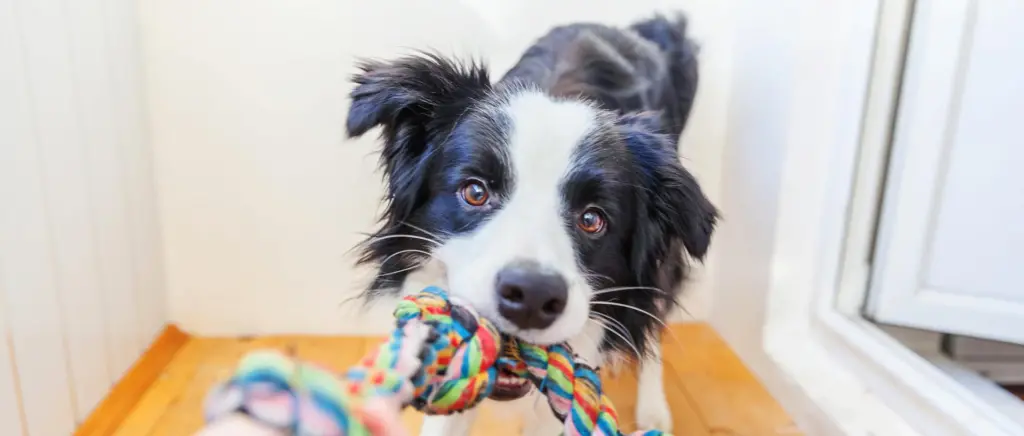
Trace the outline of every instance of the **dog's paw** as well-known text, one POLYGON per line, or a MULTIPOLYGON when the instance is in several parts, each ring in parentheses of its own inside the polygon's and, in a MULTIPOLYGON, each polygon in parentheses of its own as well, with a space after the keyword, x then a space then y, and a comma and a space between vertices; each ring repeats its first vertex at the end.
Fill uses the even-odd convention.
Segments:
POLYGON ((637 403, 636 414, 638 429, 643 430, 657 430, 668 433, 672 431, 672 418, 671 411, 665 399, 661 398, 639 398, 637 403))

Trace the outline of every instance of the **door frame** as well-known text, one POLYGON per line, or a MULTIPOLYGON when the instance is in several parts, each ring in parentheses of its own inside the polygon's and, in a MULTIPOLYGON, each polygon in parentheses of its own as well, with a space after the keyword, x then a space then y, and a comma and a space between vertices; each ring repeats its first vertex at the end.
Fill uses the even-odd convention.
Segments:
POLYGON ((862 317, 875 218, 902 67, 903 52, 914 0, 818 2, 814 0, 786 0, 769 4, 749 0, 738 16, 729 130, 723 153, 721 207, 726 215, 714 249, 716 294, 709 320, 808 434, 963 435, 1024 435, 1024 426, 931 362, 914 353, 862 317))

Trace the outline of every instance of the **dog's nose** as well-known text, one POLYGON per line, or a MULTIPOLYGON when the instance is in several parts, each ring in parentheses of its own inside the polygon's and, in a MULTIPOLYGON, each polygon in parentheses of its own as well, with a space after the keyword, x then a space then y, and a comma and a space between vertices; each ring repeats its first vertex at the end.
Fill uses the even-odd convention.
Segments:
POLYGON ((568 296, 568 286, 564 278, 559 274, 545 270, 535 263, 518 262, 505 267, 497 274, 496 289, 498 300, 498 310, 501 315, 521 329, 541 329, 549 327, 564 312, 568 296))

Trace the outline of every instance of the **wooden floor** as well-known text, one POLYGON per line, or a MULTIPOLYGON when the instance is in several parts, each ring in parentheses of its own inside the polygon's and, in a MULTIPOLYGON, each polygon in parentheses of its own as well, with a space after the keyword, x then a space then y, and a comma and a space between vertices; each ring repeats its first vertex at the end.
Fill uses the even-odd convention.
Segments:
MULTIPOLYGON (((665 334, 666 387, 675 425, 673 433, 682 436, 715 435, 801 435, 786 414, 711 328, 701 324, 682 324, 672 327, 672 334, 665 334)), ((122 436, 189 435, 202 425, 201 404, 210 386, 229 375, 242 354, 254 349, 273 348, 292 351, 301 358, 339 369, 354 364, 378 340, 349 337, 288 336, 245 339, 192 338, 177 354, 120 425, 116 434, 122 436)), ((606 377, 605 388, 612 397, 624 425, 632 429, 636 399, 635 374, 625 371, 613 379, 606 377)), ((500 419, 486 405, 472 433, 493 436, 517 435, 518 423, 500 419)), ((408 411, 402 418, 410 430, 416 429, 422 418, 414 411, 408 411)))

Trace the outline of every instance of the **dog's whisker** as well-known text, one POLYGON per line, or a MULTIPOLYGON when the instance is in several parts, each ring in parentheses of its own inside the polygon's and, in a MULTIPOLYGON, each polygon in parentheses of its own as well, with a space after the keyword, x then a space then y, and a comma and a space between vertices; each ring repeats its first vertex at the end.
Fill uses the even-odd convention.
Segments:
POLYGON ((668 329, 668 327, 660 318, 649 312, 645 310, 626 304, 614 302, 604 301, 591 301, 590 304, 593 305, 602 305, 620 307, 630 309, 647 316, 654 320, 659 324, 666 329, 668 329))
MULTIPOLYGON (((404 253, 418 253, 427 256, 427 259, 437 259, 432 253, 426 251, 414 249, 406 249, 391 254, 380 261, 380 265, 382 265, 390 259, 404 253)), ((409 267, 398 270, 380 274, 376 277, 384 277, 397 274, 415 269, 423 266, 425 262, 420 261, 409 267)))
POLYGON ((592 315, 600 317, 601 319, 614 324, 622 333, 630 338, 630 342, 634 345, 636 345, 636 343, 631 337, 628 330, 623 323, 606 314, 599 312, 591 312, 592 315))
POLYGON ((590 296, 595 296, 613 292, 617 292, 629 290, 646 290, 657 291, 664 295, 669 295, 669 293, 659 288, 654 287, 634 286, 625 286, 619 287, 605 288, 594 291, 590 296))
POLYGON ((597 324, 604 330, 618 337, 624 341, 633 351, 638 359, 642 359, 642 356, 638 349, 632 340, 628 338, 628 336, 613 329, 603 320, 599 318, 588 318, 597 324))
POLYGON ((380 236, 372 237, 367 239, 366 243, 370 243, 389 239, 400 238, 406 238, 420 240, 434 244, 439 246, 442 245, 441 242, 430 238, 416 235, 406 234, 393 234, 391 235, 380 236))
POLYGON ((386 264, 388 260, 395 257, 405 253, 416 253, 424 255, 428 257, 428 258, 433 257, 432 253, 421 250, 413 249, 404 249, 406 250, 401 250, 391 254, 386 257, 379 262, 382 265, 386 264))
POLYGON ((663 329, 663 331, 667 332, 677 346, 682 346, 682 342, 680 340, 664 321, 649 312, 631 305, 621 303, 605 301, 591 301, 591 305, 602 305, 620 307, 630 309, 648 316, 659 324, 663 329))
MULTIPOLYGON (((667 296, 670 296, 671 294, 659 288, 651 287, 625 287, 604 288, 595 291, 591 294, 591 298, 600 295, 613 292, 617 292, 629 290, 652 290, 667 296)), ((693 317, 692 313, 679 301, 673 298, 669 303, 673 306, 678 307, 688 316, 693 317)))
MULTIPOLYGON (((595 291, 590 295, 591 299, 600 295, 614 292, 618 292, 634 290, 643 291, 655 291, 659 294, 669 297, 673 295, 660 288, 644 287, 618 287, 616 288, 606 288, 595 291)), ((693 314, 685 307, 681 301, 673 298, 668 301, 672 306, 680 308, 686 315, 692 318, 693 314)))
MULTIPOLYGON (((682 348, 682 343, 678 336, 663 322, 660 319, 654 318, 662 327, 664 332, 667 332, 673 343, 677 347, 682 348)), ((623 330, 625 330, 625 326, 617 320, 609 315, 598 312, 592 312, 593 315, 601 315, 603 319, 617 323, 623 330)), ((646 312, 631 306, 628 307, 641 312, 646 313, 646 312)), ((621 305, 617 303, 613 305, 621 305)))
MULTIPOLYGON (((603 319, 611 323, 614 323, 615 326, 619 328, 622 333, 630 337, 628 330, 622 322, 606 314, 599 312, 593 312, 590 314, 594 315, 599 316, 603 319)), ((635 345, 637 344, 631 339, 632 344, 635 345)))
POLYGON ((400 224, 407 226, 413 229, 421 232, 433 238, 434 238, 434 242, 440 245, 440 241, 451 235, 446 234, 442 236, 435 233, 429 231, 421 227, 412 224, 406 221, 401 221, 400 224))

